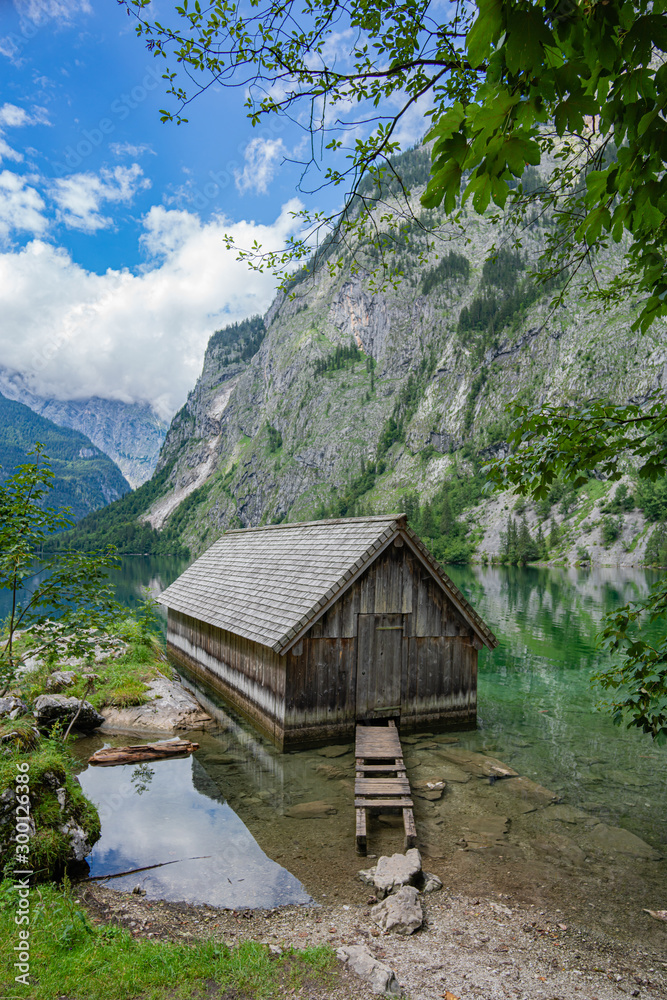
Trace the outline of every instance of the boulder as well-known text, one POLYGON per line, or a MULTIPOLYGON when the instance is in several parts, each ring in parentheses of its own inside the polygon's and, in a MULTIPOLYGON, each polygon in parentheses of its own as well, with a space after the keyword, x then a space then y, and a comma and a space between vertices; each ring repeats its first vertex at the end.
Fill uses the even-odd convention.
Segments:
POLYGON ((169 732, 200 729, 212 721, 209 715, 203 711, 193 696, 180 684, 162 676, 147 685, 147 704, 125 708, 105 707, 102 732, 134 732, 138 729, 154 732, 169 732))
POLYGON ((320 800, 296 804, 287 808, 284 813, 285 817, 303 819, 313 819, 320 818, 337 813, 337 809, 330 803, 320 800))
POLYGON ((337 956, 341 961, 346 962, 349 968, 362 979, 366 981, 374 993, 398 995, 402 992, 391 968, 373 957, 369 950, 364 945, 353 945, 340 948, 337 952, 337 956))
POLYGON ((59 692, 71 686, 75 683, 77 675, 75 671, 55 671, 47 678, 45 687, 48 692, 59 692))
POLYGON ((409 935, 420 929, 423 923, 423 914, 418 891, 414 886, 405 885, 396 892, 390 895, 372 909, 371 918, 380 928, 385 933, 394 932, 404 935, 409 935))
MULTIPOLYGON (((39 726, 48 728, 59 721, 66 725, 70 723, 79 709, 80 700, 74 697, 68 698, 61 694, 45 695, 38 696, 35 702, 33 713, 39 726)), ((105 720, 88 701, 84 701, 82 707, 75 724, 75 728, 85 732, 100 727, 105 720)))
POLYGON ((28 706, 19 698, 15 696, 0 697, 0 718, 7 717, 12 720, 20 716, 28 713, 28 706))
POLYGON ((420 878, 422 869, 420 853, 416 848, 411 848, 404 854, 397 853, 389 857, 385 856, 381 857, 373 868, 359 873, 362 880, 373 886, 378 897, 382 899, 389 894, 396 892, 406 885, 414 885, 420 878))

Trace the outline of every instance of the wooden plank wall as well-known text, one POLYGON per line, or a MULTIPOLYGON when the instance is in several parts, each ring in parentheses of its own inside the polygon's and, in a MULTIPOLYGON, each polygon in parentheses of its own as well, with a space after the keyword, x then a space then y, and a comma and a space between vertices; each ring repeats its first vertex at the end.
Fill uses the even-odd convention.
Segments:
POLYGON ((404 623, 401 725, 410 728, 424 723, 449 725, 475 724, 476 710, 477 650, 473 645, 473 631, 446 597, 433 577, 407 546, 397 547, 391 545, 366 572, 321 618, 287 654, 285 720, 285 743, 303 743, 352 736, 356 717, 357 624, 359 614, 402 614, 404 623))
POLYGON ((285 658, 266 647, 170 609, 168 616, 168 652, 177 662, 181 662, 196 674, 200 674, 233 705, 282 747, 283 740, 285 693, 285 658))

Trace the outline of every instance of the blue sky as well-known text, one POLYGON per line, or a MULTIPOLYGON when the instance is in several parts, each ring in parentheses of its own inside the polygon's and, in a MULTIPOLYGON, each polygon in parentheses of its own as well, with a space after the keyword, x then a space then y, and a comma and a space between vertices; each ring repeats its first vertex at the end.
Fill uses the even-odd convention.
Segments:
MULTIPOLYGON (((242 91, 214 87, 190 106, 188 125, 161 124, 158 110, 169 105, 162 76, 164 60, 155 60, 135 33, 134 22, 114 0, 0 0, 0 369, 20 377, 33 392, 65 399, 97 395, 129 401, 146 400, 167 418, 180 406, 198 376, 207 340, 215 328, 268 308, 276 282, 270 275, 251 272, 224 248, 223 235, 229 231, 242 247, 255 241, 277 249, 297 226, 290 214, 302 206, 332 210, 337 192, 325 192, 309 202, 297 190, 300 168, 283 160, 303 151, 303 133, 278 118, 253 129, 245 115, 242 91)), ((161 15, 174 9, 168 0, 158 0, 161 15)), ((414 135, 403 136, 409 141, 420 136, 418 115, 414 135)))

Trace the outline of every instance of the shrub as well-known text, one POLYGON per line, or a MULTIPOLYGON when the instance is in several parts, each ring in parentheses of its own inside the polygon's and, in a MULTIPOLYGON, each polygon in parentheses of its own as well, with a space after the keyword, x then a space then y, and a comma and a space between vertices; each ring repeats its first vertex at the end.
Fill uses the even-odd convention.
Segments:
POLYGON ((610 547, 618 538, 622 531, 622 518, 614 518, 607 514, 602 520, 601 525, 602 539, 603 543, 606 548, 610 547))

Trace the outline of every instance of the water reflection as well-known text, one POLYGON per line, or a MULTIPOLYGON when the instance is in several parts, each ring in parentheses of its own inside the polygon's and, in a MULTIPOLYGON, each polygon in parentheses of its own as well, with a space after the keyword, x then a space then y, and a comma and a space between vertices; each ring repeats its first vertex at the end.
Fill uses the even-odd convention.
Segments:
POLYGON ((244 823, 226 801, 224 792, 195 758, 160 761, 152 771, 149 795, 140 794, 145 789, 136 783, 136 766, 130 765, 101 768, 90 767, 79 775, 83 791, 99 808, 102 821, 102 836, 88 859, 92 876, 106 875, 166 862, 175 862, 153 870, 113 879, 109 884, 115 889, 127 891, 139 884, 149 899, 187 900, 191 902, 233 908, 270 908, 280 905, 309 903, 312 899, 297 879, 281 866, 268 858, 244 823))

